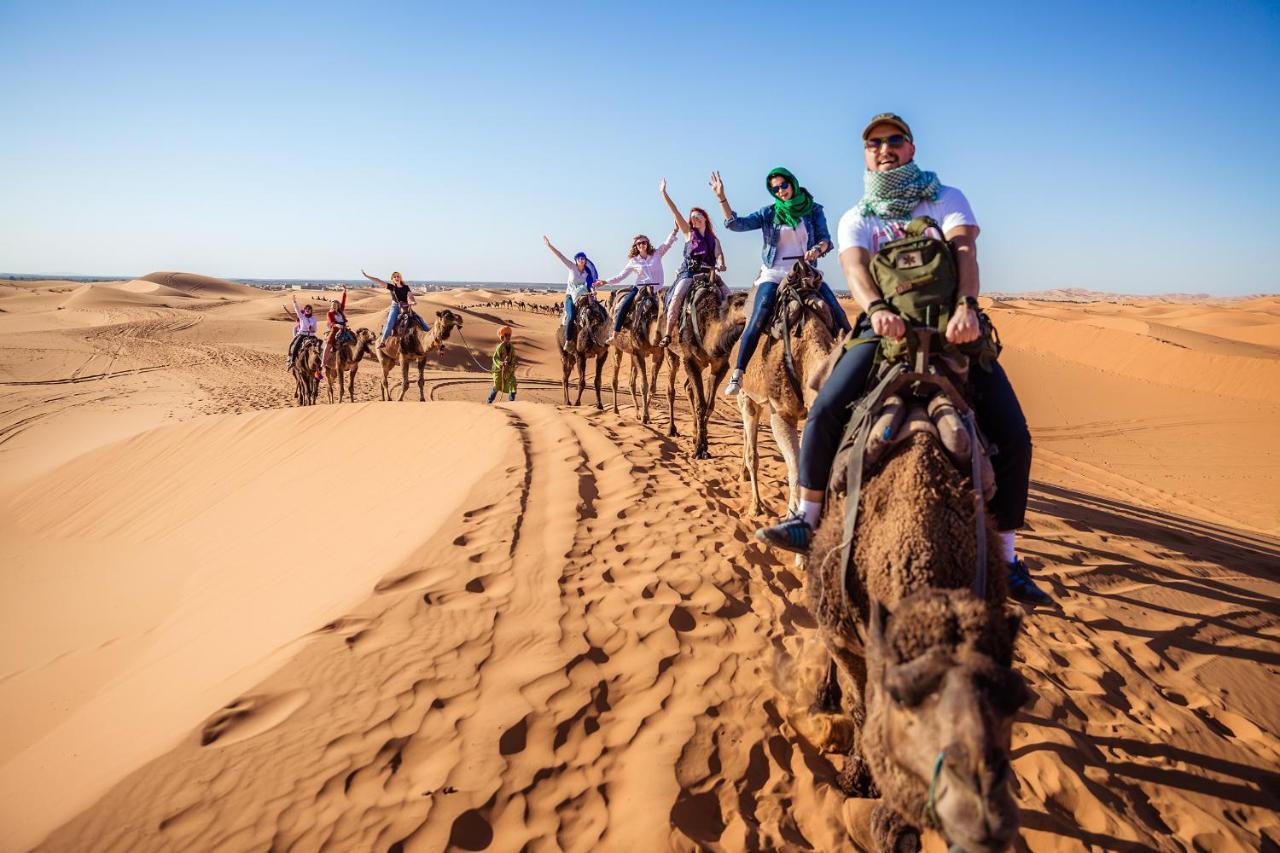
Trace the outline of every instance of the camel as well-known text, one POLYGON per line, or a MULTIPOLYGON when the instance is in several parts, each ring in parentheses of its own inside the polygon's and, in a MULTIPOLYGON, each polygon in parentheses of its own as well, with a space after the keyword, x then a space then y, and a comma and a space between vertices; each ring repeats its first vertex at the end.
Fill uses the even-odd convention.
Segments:
POLYGON ((462 317, 451 310, 445 309, 436 312, 437 321, 424 336, 408 311, 402 312, 391 337, 384 341, 378 352, 383 372, 381 390, 383 400, 391 400, 388 375, 398 361, 402 369, 402 380, 399 401, 404 399, 409 383, 409 367, 411 362, 417 363, 417 383, 421 401, 425 401, 424 380, 425 359, 428 353, 443 350, 444 344, 454 327, 461 328, 463 324, 462 317))
POLYGON ((787 328, 792 335, 790 346, 791 369, 787 365, 787 346, 779 340, 766 336, 757 355, 749 364, 743 376, 738 401, 742 419, 744 436, 743 479, 749 480, 751 488, 750 512, 758 516, 763 510, 759 487, 757 439, 760 415, 769 412, 772 433, 785 461, 788 477, 788 510, 798 507, 799 425, 816 396, 816 390, 830 370, 833 351, 837 345, 830 310, 816 290, 822 278, 812 266, 799 262, 780 284, 776 310, 788 312, 787 328))
POLYGON ((728 369, 730 353, 745 327, 744 307, 747 296, 746 292, 732 294, 726 299, 721 298, 713 276, 702 274, 695 278, 684 304, 683 313, 670 346, 671 360, 668 381, 669 422, 668 435, 677 436, 675 421, 675 383, 677 360, 684 367, 686 388, 694 418, 695 435, 693 457, 699 459, 710 458, 707 435, 708 424, 714 408, 719 387, 728 369), (704 383, 703 370, 709 370, 709 385, 704 383))
POLYGON ((301 343, 292 365, 291 371, 295 379, 298 406, 314 405, 318 396, 319 382, 316 374, 320 367, 321 342, 318 338, 310 337, 301 343))
POLYGON ((651 288, 644 288, 631 306, 631 316, 620 331, 614 335, 610 345, 614 349, 613 372, 613 412, 618 414, 618 377, 624 354, 630 355, 630 389, 634 407, 639 413, 641 409, 636 396, 636 375, 638 370, 641 380, 641 396, 643 400, 642 423, 650 424, 650 402, 666 353, 665 349, 657 345, 656 340, 659 327, 659 302, 651 288), (648 369, 646 359, 652 359, 652 382, 648 369))
MULTIPOLYGON (((846 539, 846 488, 856 475, 843 448, 822 519, 815 534, 805 575, 808 602, 831 660, 813 711, 851 716, 856 731, 838 783, 848 796, 883 797, 873 814, 873 834, 883 850, 918 849, 920 824, 932 826, 962 850, 1002 850, 1012 843, 1018 831, 1018 810, 1009 789, 1012 773, 1009 761, 1012 720, 1029 695, 1021 676, 1012 669, 1012 653, 1021 620, 1003 611, 1007 574, 996 549, 986 547, 996 533, 982 494, 990 485, 982 454, 958 461, 969 449, 957 450, 941 418, 967 414, 968 406, 948 392, 953 409, 912 407, 897 440, 874 454, 861 488, 854 536, 846 539), (971 473, 981 467, 980 490, 975 496, 971 473)), ((911 393, 929 394, 928 379, 895 399, 919 405, 911 393)), ((889 410, 887 406, 872 430, 873 438, 889 410)))
POLYGON ((345 391, 348 401, 354 402, 355 381, 360 361, 373 353, 376 336, 368 328, 361 328, 350 337, 343 340, 340 336, 331 348, 329 359, 324 368, 328 384, 328 402, 334 403, 334 384, 336 378, 338 390, 338 403, 342 402, 345 391), (349 383, 344 388, 344 375, 350 373, 349 383))
POLYGON ((580 405, 586 384, 585 375, 587 358, 596 358, 594 389, 597 400, 596 408, 602 410, 601 383, 602 370, 609 351, 606 341, 609 329, 607 311, 590 295, 583 295, 575 301, 574 339, 568 350, 565 349, 566 331, 563 323, 558 326, 556 338, 562 361, 562 383, 565 406, 569 405, 569 377, 576 364, 578 377, 578 391, 574 406, 580 405))

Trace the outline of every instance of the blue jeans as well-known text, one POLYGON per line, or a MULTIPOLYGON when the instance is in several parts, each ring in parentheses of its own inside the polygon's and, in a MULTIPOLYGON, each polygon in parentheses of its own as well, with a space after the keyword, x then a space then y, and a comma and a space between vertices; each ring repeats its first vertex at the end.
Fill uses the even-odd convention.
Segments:
MULTIPOLYGON (((397 302, 393 302, 385 324, 382 336, 384 340, 390 336, 398 320, 401 310, 401 305, 397 302)), ((424 332, 428 332, 430 328, 423 318, 415 312, 410 312, 417 324, 424 332)))
MULTIPOLYGON (((1028 497, 1032 447, 1031 437, 1019 401, 1002 367, 995 362, 991 373, 974 364, 970 367, 970 391, 979 427, 996 452, 991 458, 998 490, 988 506, 1000 531, 1015 530, 1023 526, 1028 497)), ((878 348, 877 342, 854 346, 842 356, 809 409, 802 436, 799 458, 799 484, 805 488, 824 491, 828 485, 832 464, 844 431, 852 414, 851 408, 864 394, 878 348)), ((877 339, 869 326, 859 326, 861 339, 877 339)))
MULTIPOLYGON (((751 317, 744 330, 739 345, 736 367, 737 371, 744 371, 756 349, 761 335, 772 316, 779 284, 765 280, 758 283, 751 317)), ((850 331, 851 327, 847 316, 828 285, 823 281, 819 291, 822 300, 830 307, 836 326, 842 331, 850 331)))
POLYGON ((621 330, 626 314, 639 292, 640 286, 636 285, 631 287, 622 298, 619 303, 615 312, 613 327, 615 333, 621 330))
POLYGON ((572 296, 566 295, 564 311, 564 324, 566 331, 566 341, 573 327, 576 309, 576 305, 572 296))

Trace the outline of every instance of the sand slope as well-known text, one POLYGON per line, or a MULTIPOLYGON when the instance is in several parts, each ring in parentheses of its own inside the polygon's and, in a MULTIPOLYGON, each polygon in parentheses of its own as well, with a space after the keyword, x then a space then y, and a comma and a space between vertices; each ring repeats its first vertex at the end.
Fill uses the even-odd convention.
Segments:
MULTIPOLYGON (((464 291, 431 294, 420 310, 461 309, 466 327, 429 376, 428 399, 469 401, 286 409, 289 391, 280 358, 289 333, 277 293, 213 300, 128 288, 81 295, 84 307, 55 308, 76 291, 52 285, 3 298, 0 330, 24 349, 0 352, 1 625, 7 633, 0 684, 4 849, 236 849, 865 849, 870 801, 844 801, 831 786, 842 759, 818 753, 804 738, 808 696, 793 689, 814 639, 797 569, 751 540, 736 410, 722 401, 712 425, 712 461, 690 461, 687 438, 666 439, 664 402, 653 428, 636 423, 625 393, 621 413, 562 408, 554 317, 480 304, 507 298, 464 291), (485 363, 497 323, 517 328, 522 403, 485 409, 485 363), (324 501, 333 466, 351 486, 340 510, 324 501)), ((1263 299, 1205 305, 1138 300, 1121 304, 1003 301, 992 311, 1038 448, 1024 556, 1061 605, 1031 612, 1019 660, 1037 697, 1015 725, 1014 760, 1028 849, 1255 849, 1280 840, 1280 730, 1275 673, 1280 663, 1280 454, 1273 448, 1280 409, 1272 336, 1280 301, 1263 299)), ((350 294, 356 325, 377 325, 386 298, 371 289, 350 294)), ((784 470, 765 436, 765 496, 780 510, 784 470)), ((377 370, 362 370, 357 391, 368 400, 377 370)))

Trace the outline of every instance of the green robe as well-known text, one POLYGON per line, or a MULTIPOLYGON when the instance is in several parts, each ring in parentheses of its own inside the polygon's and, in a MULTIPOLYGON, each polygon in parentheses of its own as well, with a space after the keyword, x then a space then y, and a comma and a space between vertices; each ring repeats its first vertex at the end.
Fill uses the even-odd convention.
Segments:
POLYGON ((502 393, 514 393, 517 389, 515 370, 517 361, 513 345, 509 342, 500 342, 495 349, 492 359, 492 366, 493 388, 502 393))

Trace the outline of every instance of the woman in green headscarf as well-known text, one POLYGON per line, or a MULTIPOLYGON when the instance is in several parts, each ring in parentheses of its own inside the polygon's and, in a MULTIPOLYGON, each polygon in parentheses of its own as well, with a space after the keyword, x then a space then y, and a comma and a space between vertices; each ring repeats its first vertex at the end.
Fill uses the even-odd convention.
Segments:
MULTIPOLYGON (((802 259, 812 265, 833 247, 822 207, 786 168, 775 168, 766 176, 766 186, 775 202, 747 216, 739 217, 728 203, 719 173, 713 171, 710 184, 720 204, 727 228, 732 231, 762 230, 764 241, 760 274, 755 282, 752 314, 740 340, 736 365, 724 394, 731 396, 739 393, 741 377, 758 344, 759 338, 772 314, 778 285, 797 262, 802 259)), ((823 282, 821 292, 840 328, 849 331, 848 319, 827 284, 823 282)))

